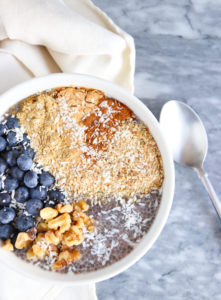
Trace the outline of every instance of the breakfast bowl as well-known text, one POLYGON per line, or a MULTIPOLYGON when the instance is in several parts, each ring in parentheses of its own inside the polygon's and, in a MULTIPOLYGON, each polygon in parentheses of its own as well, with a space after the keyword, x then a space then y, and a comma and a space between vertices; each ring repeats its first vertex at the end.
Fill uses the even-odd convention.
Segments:
POLYGON ((60 87, 68 87, 73 86, 99 90, 112 99, 116 99, 129 108, 149 129, 158 147, 162 160, 162 165, 164 176, 163 183, 161 189, 161 200, 155 217, 148 231, 139 241, 130 253, 114 263, 93 271, 76 274, 68 272, 63 274, 58 272, 44 270, 35 265, 22 260, 13 253, 0 248, 0 260, 12 269, 30 278, 46 281, 58 284, 77 285, 101 281, 114 276, 127 269, 141 258, 151 247, 156 240, 164 226, 168 217, 172 203, 174 190, 174 169, 172 157, 158 122, 146 106, 137 98, 113 83, 94 77, 86 75, 60 73, 32 79, 16 86, 10 89, 0 96, 0 116, 3 116, 10 108, 14 106, 22 100, 32 95, 60 87))

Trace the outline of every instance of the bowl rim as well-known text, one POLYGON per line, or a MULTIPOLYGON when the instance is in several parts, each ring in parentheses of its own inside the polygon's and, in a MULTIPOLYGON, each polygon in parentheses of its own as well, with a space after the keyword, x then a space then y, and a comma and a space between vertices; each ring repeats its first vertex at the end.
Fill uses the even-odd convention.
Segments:
POLYGON ((164 176, 165 176, 162 191, 161 203, 156 216, 152 224, 150 229, 130 253, 120 260, 102 269, 96 271, 79 274, 68 273, 64 274, 53 272, 49 272, 27 263, 18 258, 13 254, 0 249, 0 260, 12 269, 30 278, 47 281, 51 283, 66 285, 79 285, 102 281, 112 277, 124 271, 138 261, 153 245, 166 223, 172 204, 174 192, 175 177, 174 170, 174 165, 171 153, 159 124, 157 120, 147 106, 136 97, 125 90, 121 87, 111 82, 89 75, 69 73, 54 73, 46 76, 34 78, 23 82, 11 88, 7 91, 0 95, 0 117, 13 105, 25 98, 35 93, 60 86, 75 86, 98 89, 102 90, 106 95, 115 98, 126 105, 133 110, 138 117, 148 126, 153 136, 156 141, 162 157, 163 162, 164 176))

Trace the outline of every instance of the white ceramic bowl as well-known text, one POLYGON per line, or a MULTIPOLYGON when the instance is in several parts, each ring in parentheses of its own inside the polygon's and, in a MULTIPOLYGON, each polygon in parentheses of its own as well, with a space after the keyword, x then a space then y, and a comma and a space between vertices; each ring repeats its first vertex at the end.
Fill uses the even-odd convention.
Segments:
POLYGON ((106 95, 117 99, 128 106, 149 128, 157 143, 162 156, 165 179, 164 180, 162 198, 160 206, 155 219, 148 233, 142 239, 132 252, 119 261, 105 268, 83 274, 75 275, 73 273, 63 274, 53 272, 45 271, 36 266, 27 263, 18 258, 12 253, 0 249, 0 260, 16 271, 34 279, 48 281, 54 283, 77 285, 101 281, 109 278, 123 271, 132 265, 142 257, 151 247, 159 235, 166 222, 172 204, 174 189, 174 167, 172 158, 157 120, 145 105, 137 98, 113 83, 90 76, 85 75, 60 73, 50 75, 43 77, 31 79, 12 88, 0 96, 0 117, 13 105, 24 98, 41 91, 61 86, 68 86, 72 85, 82 87, 99 89, 105 92, 106 95))

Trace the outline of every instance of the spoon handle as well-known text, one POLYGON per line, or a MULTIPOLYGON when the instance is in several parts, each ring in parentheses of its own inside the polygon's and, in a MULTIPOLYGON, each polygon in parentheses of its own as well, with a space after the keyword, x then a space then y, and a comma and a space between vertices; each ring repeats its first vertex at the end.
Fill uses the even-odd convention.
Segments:
POLYGON ((198 174, 198 175, 207 191, 215 209, 220 219, 221 219, 221 203, 210 181, 208 177, 208 174, 201 168, 197 168, 196 170, 198 174))

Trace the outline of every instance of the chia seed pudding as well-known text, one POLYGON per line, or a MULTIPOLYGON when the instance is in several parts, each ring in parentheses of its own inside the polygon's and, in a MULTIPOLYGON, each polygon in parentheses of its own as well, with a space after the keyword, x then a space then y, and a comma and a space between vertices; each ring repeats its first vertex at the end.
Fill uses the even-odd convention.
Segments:
POLYGON ((102 91, 80 87, 61 87, 33 95, 21 101, 16 108, 12 108, 9 113, 0 119, 0 236, 3 248, 14 252, 17 256, 46 270, 78 273, 94 271, 116 262, 131 252, 140 240, 149 230, 157 213, 161 199, 161 193, 164 176, 161 156, 156 143, 147 126, 135 116, 129 108, 117 100, 107 97, 102 91))

